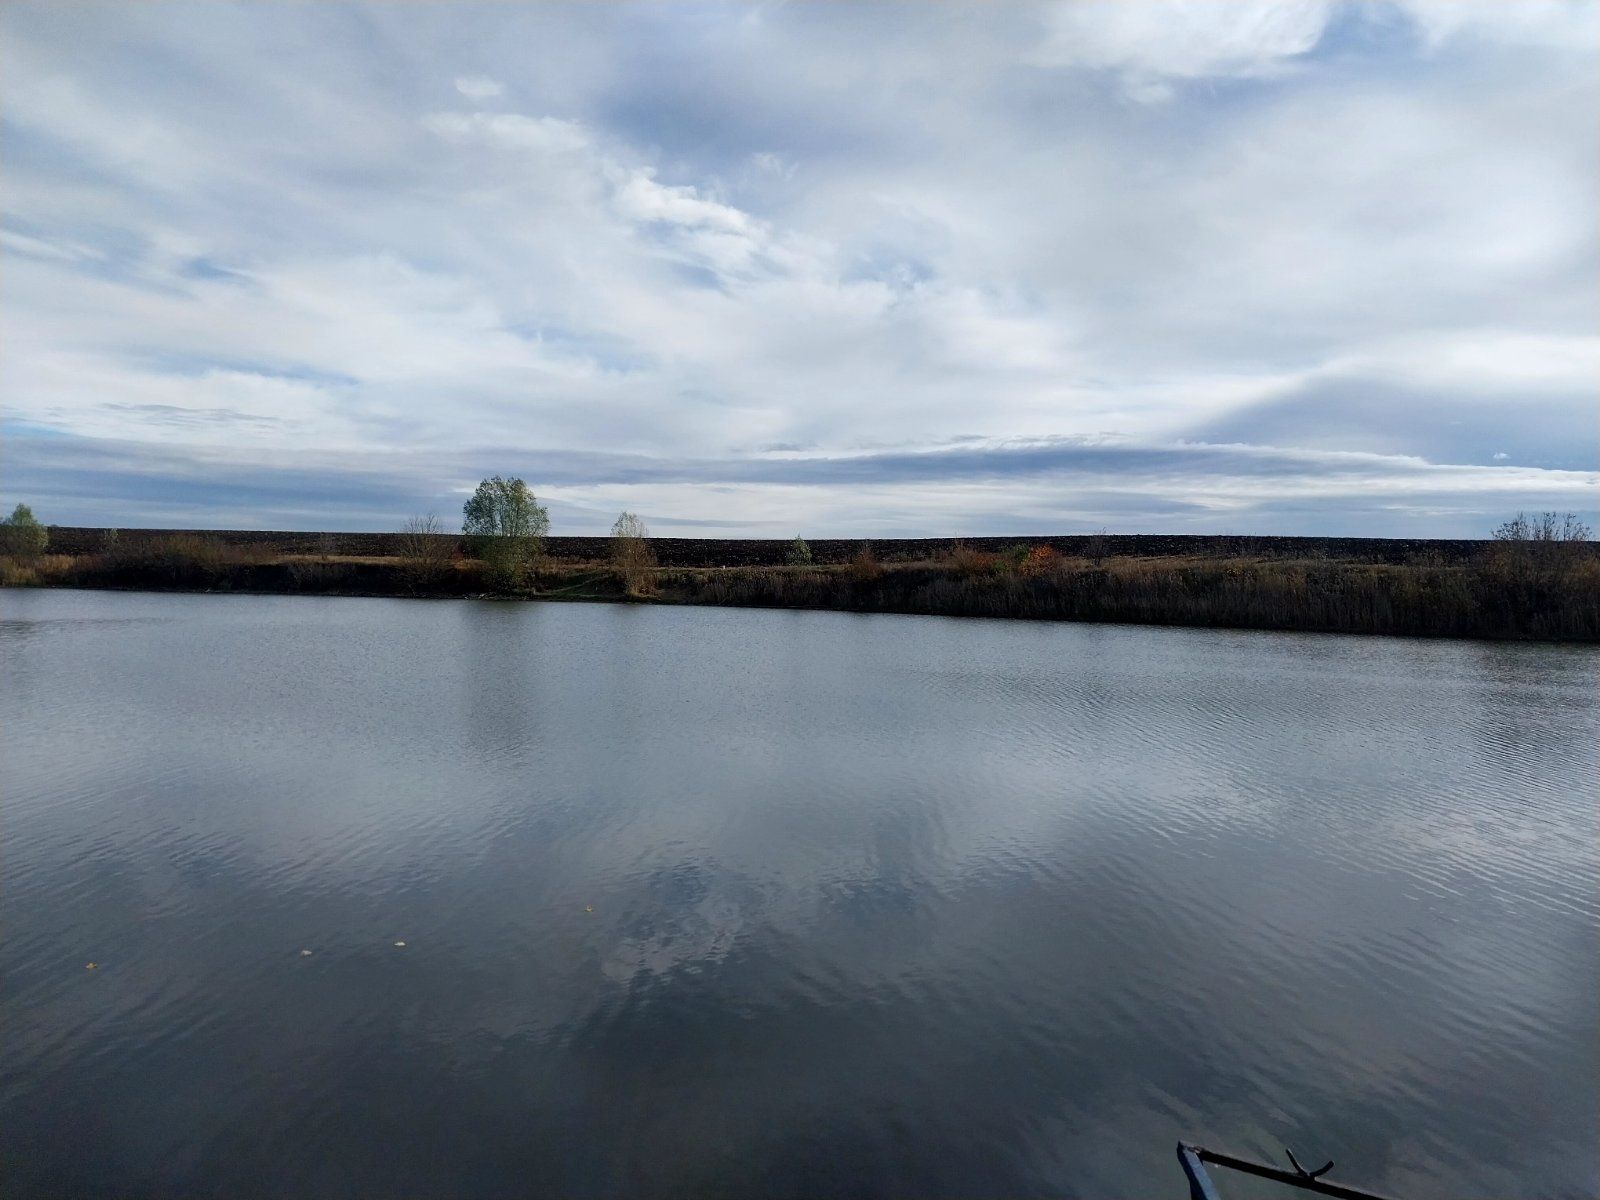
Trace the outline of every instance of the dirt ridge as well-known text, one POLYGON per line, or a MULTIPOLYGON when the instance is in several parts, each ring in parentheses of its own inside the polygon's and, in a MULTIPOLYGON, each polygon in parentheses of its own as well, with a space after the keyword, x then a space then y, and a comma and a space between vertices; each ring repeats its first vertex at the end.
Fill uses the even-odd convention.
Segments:
MULTIPOLYGON (((1448 563, 1468 562, 1494 543, 1485 540, 1287 536, 1153 534, 1016 535, 930 538, 807 539, 816 563, 847 563, 867 544, 881 562, 912 562, 944 559, 958 542, 983 552, 999 552, 1018 545, 1048 545, 1065 555, 1083 557, 1097 550, 1106 557, 1152 557, 1333 559, 1353 562, 1403 564, 1425 557, 1448 563)), ((135 542, 189 533, 215 538, 230 546, 268 548, 278 553, 386 557, 399 555, 401 534, 386 532, 324 532, 214 529, 193 530, 137 528, 117 530, 117 539, 135 542)), ((775 566, 785 563, 792 539, 753 539, 652 537, 649 544, 663 567, 775 566)), ((96 527, 50 526, 50 552, 74 555, 92 553, 104 546, 108 530, 96 527)), ((557 561, 590 561, 607 557, 611 540, 607 537, 549 537, 546 552, 557 561)))

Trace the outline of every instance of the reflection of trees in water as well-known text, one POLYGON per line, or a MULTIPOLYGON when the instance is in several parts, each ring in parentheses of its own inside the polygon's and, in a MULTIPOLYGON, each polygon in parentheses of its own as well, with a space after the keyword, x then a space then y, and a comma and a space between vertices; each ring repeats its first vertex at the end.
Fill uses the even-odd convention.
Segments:
POLYGON ((1466 650, 1475 670, 1466 676, 1465 691, 1473 708, 1466 727, 1487 767, 1501 772, 1525 764, 1546 773, 1567 762, 1591 773, 1596 759, 1595 685, 1600 658, 1592 648, 1473 643, 1466 650))
POLYGON ((22 642, 36 639, 48 630, 44 628, 51 623, 30 620, 0 619, 0 642, 22 642))
POLYGON ((139 617, 68 617, 35 619, 27 618, 0 618, 0 642, 21 642, 35 640, 47 634, 85 630, 97 626, 121 626, 140 623, 148 624, 162 622, 169 618, 139 617))
POLYGON ((531 736, 537 663, 536 622, 539 614, 528 605, 506 602, 483 602, 463 604, 460 629, 463 643, 460 658, 465 668, 458 676, 462 705, 467 717, 463 731, 472 754, 484 760, 521 756, 531 736))
POLYGON ((657 664, 653 661, 657 650, 652 637, 660 635, 659 622, 652 623, 650 609, 631 606, 615 606, 606 623, 606 632, 612 640, 607 652, 598 658, 593 683, 600 693, 597 698, 599 709, 607 723, 613 755, 628 757, 639 753, 641 739, 652 725, 647 708, 653 692, 662 687, 662 679, 652 673, 657 664))
POLYGON ((681 968, 693 968, 718 962, 728 954, 747 923, 756 923, 763 900, 759 889, 716 863, 685 863, 662 869, 652 875, 645 888, 644 909, 624 924, 619 938, 602 959, 602 973, 616 983, 630 983, 640 975, 663 977, 681 968))

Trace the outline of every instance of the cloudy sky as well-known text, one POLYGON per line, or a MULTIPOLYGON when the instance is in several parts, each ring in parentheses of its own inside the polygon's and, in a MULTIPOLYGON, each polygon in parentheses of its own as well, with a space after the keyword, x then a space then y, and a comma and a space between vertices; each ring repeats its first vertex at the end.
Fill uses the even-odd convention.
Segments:
POLYGON ((857 4, 81 4, 8 0, 0 9, 0 494, 62 524, 383 529, 431 509, 450 520, 483 474, 522 474, 550 506, 555 533, 601 533, 627 507, 664 535, 843 535, 1141 531, 1477 536, 1518 507, 1596 511, 1600 477, 1600 2, 1444 0, 857 4))

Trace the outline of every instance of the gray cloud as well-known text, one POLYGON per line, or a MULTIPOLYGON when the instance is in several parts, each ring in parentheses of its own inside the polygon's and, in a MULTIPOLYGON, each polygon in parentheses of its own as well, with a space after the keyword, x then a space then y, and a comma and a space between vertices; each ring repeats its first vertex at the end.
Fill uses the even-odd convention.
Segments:
MULTIPOLYGON (((600 499, 690 489, 701 496, 702 516, 667 514, 658 526, 736 532, 811 523, 820 497, 865 495, 879 498, 894 532, 912 532, 932 514, 942 528, 964 533, 995 520, 1011 531, 1048 532, 1098 526, 1110 518, 1154 529, 1269 528, 1271 514, 1290 513, 1295 528, 1330 531, 1348 511, 1418 529, 1404 514, 1418 508, 1459 535, 1476 536, 1513 496, 1557 507, 1581 507, 1598 480, 1594 473, 1428 464, 1420 459, 1347 452, 1284 451, 1268 447, 1193 443, 1153 446, 1065 439, 1033 444, 966 445, 929 451, 703 459, 592 452, 522 452, 483 447, 443 455, 411 451, 384 456, 305 453, 270 462, 216 447, 152 448, 143 442, 51 437, 17 431, 7 440, 23 448, 8 481, 55 510, 61 523, 88 522, 87 512, 114 511, 121 525, 171 522, 170 514, 206 498, 229 525, 317 529, 338 513, 354 528, 393 528, 403 513, 434 511, 452 517, 475 480, 492 468, 511 470, 535 481, 559 518, 596 524, 613 510, 600 499), (752 498, 775 505, 783 514, 769 522, 736 516, 752 498)), ((878 515, 873 508, 849 517, 852 531, 867 532, 878 515)))
POLYGON ((1198 425, 1190 434, 1196 441, 1224 443, 1252 439, 1268 444, 1289 443, 1308 448, 1418 456, 1446 462, 1482 464, 1508 460, 1520 465, 1593 473, 1600 470, 1600 439, 1580 439, 1557 443, 1549 435, 1549 425, 1581 431, 1593 420, 1596 398, 1592 393, 1576 392, 1534 398, 1464 389, 1444 394, 1385 381, 1338 378, 1319 380, 1198 425), (1538 419, 1529 423, 1530 410, 1538 419))

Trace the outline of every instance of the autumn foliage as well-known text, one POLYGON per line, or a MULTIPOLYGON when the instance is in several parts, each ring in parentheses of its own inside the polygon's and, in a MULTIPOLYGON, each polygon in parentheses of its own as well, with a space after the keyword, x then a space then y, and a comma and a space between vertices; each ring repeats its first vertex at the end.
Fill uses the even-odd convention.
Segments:
POLYGON ((1050 545, 1035 545, 1027 554, 1019 568, 1021 573, 1028 576, 1036 576, 1048 574, 1059 568, 1062 556, 1050 545))

